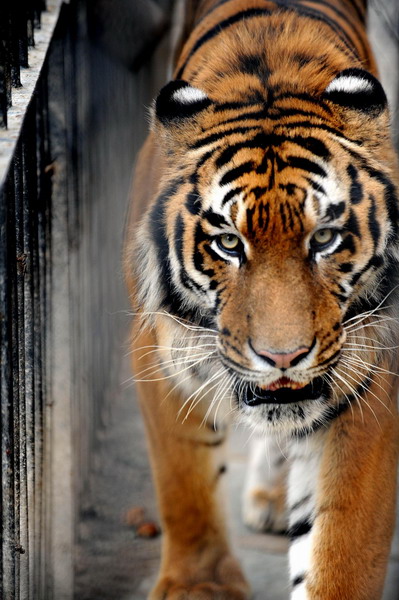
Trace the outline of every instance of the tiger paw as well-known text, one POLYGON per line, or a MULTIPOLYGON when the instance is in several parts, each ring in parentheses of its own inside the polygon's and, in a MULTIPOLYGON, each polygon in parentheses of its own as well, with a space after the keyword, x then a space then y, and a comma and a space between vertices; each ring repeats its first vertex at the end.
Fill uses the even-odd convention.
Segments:
POLYGON ((249 600, 251 595, 249 586, 236 559, 229 555, 221 558, 212 571, 206 575, 200 573, 196 576, 188 574, 182 570, 180 576, 175 573, 169 575, 161 576, 156 585, 149 596, 149 600, 249 600))
POLYGON ((256 531, 261 532, 282 533, 286 532, 288 524, 285 506, 285 495, 282 489, 269 490, 262 488, 254 488, 245 491, 243 502, 243 520, 246 526, 256 531))

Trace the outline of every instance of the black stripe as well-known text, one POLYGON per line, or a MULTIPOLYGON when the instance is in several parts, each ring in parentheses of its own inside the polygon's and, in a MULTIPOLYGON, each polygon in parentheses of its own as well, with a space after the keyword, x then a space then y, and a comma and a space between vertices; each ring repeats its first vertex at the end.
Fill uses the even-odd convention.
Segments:
MULTIPOLYGON (((298 99, 313 104, 319 108, 321 108, 325 111, 330 114, 333 112, 330 106, 325 102, 324 102, 323 98, 319 97, 312 96, 304 92, 300 93, 288 92, 283 92, 279 94, 275 93, 274 98, 274 108, 278 108, 276 105, 279 100, 290 99, 298 99)), ((320 118, 319 113, 310 113, 309 114, 320 118)), ((278 110, 284 110, 283 108, 278 110)))
POLYGON ((295 587, 302 583, 305 579, 305 575, 299 575, 301 576, 297 576, 292 582, 292 587, 295 587))
MULTIPOLYGON (((259 102, 254 103, 248 102, 227 102, 225 103, 220 103, 215 105, 214 110, 216 112, 222 112, 226 110, 242 110, 252 106, 259 106, 259 102)), ((230 122, 230 119, 225 121, 225 123, 230 122)), ((235 121, 235 118, 231 120, 235 121)), ((247 113, 248 115, 251 113, 247 113)))
POLYGON ((196 149, 214 142, 219 140, 224 141, 227 136, 235 134, 240 133, 254 132, 254 127, 238 127, 236 128, 228 129, 217 132, 206 136, 206 137, 198 139, 196 142, 189 146, 190 149, 196 149))
MULTIPOLYGON (((316 124, 309 121, 297 121, 280 124, 276 124, 276 128, 278 127, 282 127, 285 129, 297 129, 298 127, 302 127, 310 129, 318 129, 326 131, 333 134, 338 137, 358 145, 361 146, 363 142, 351 139, 346 136, 340 131, 336 129, 325 124, 316 124)), ((345 150, 350 150, 344 146, 345 150)))
POLYGON ((393 231, 393 235, 397 236, 399 229, 399 202, 396 188, 386 175, 374 169, 369 169, 370 176, 378 180, 384 187, 384 198, 386 206, 391 223, 393 231))
POLYGON ((253 194, 257 200, 266 193, 267 189, 266 187, 257 186, 255 187, 250 189, 249 194, 253 194))
POLYGON ((353 264, 351 263, 341 263, 343 264, 339 265, 339 271, 344 273, 348 273, 352 271, 353 269, 353 264))
POLYGON ((180 297, 176 291, 172 283, 172 277, 169 256, 169 243, 166 234, 166 225, 165 221, 166 211, 166 204, 176 193, 184 181, 182 178, 177 178, 171 182, 167 188, 159 195, 150 213, 150 226, 152 237, 158 252, 158 258, 162 275, 161 283, 162 287, 160 300, 161 305, 182 316, 180 297))
POLYGON ((185 262, 183 249, 184 243, 184 231, 185 231, 183 219, 181 215, 182 214, 178 214, 175 221, 174 236, 174 242, 175 250, 179 263, 180 270, 179 271, 180 280, 183 286, 192 291, 200 291, 203 293, 207 292, 198 283, 191 279, 186 270, 184 266, 185 262))
POLYGON ((325 196, 327 196, 327 195, 323 186, 319 183, 314 181, 310 178, 306 177, 306 180, 313 189, 318 192, 325 196))
POLYGON ((214 26, 198 39, 189 53, 187 58, 179 70, 176 76, 176 79, 181 79, 186 66, 189 61, 201 46, 221 33, 229 27, 240 21, 258 17, 267 16, 272 15, 270 10, 255 8, 243 11, 241 11, 225 19, 214 26))
MULTIPOLYGON (((341 354, 341 349, 338 349, 335 353, 326 359, 320 362, 319 362, 317 366, 319 367, 333 361, 341 354)), ((324 350, 324 351, 328 349, 331 345, 333 345, 335 340, 333 340, 324 350)))
POLYGON ((241 73, 252 75, 257 77, 262 84, 266 84, 269 78, 271 73, 267 65, 264 57, 256 54, 249 55, 238 55, 237 60, 236 66, 241 73))
POLYGON ((359 7, 356 1, 357 0, 347 0, 347 1, 352 7, 356 13, 357 16, 362 23, 364 23, 366 19, 366 2, 363 3, 363 8, 359 10, 359 7))
POLYGON ((247 224, 247 228, 248 234, 251 234, 253 231, 253 218, 255 210, 255 208, 247 208, 246 211, 247 224))
POLYGON ((320 140, 316 138, 311 136, 304 137, 296 136, 291 138, 289 137, 285 138, 290 142, 296 144, 312 153, 313 154, 326 160, 331 159, 331 154, 325 144, 320 140))
MULTIPOLYGON (((227 119, 218 123, 217 127, 223 126, 232 123, 241 121, 254 120, 258 121, 259 120, 263 120, 270 116, 267 109, 265 107, 264 109, 250 112, 241 113, 237 116, 227 119)), ((218 105, 215 109, 215 113, 218 107, 218 105)))
POLYGON ((351 180, 350 195, 350 200, 352 204, 356 204, 360 203, 363 199, 363 187, 359 180, 358 175, 358 171, 354 165, 349 164, 347 168, 347 172, 351 180))
POLYGON ((375 255, 368 262, 362 270, 353 275, 350 281, 350 285, 353 287, 359 280, 369 269, 373 268, 377 269, 382 267, 384 263, 384 259, 383 256, 375 255))
MULTIPOLYGON (((196 270, 210 277, 214 275, 213 269, 208 269, 204 268, 204 261, 202 253, 199 248, 200 244, 203 242, 209 242, 209 236, 202 228, 200 221, 198 221, 195 228, 194 241, 194 254, 193 258, 194 266, 196 270)), ((210 248, 208 243, 203 245, 204 249, 211 255, 214 260, 225 260, 210 248)))
POLYGON ((368 213, 368 219, 370 232, 374 243, 374 249, 376 249, 378 242, 380 238, 380 226, 377 218, 376 211, 376 204, 374 196, 370 194, 370 205, 368 213))
POLYGON ((290 167, 297 168, 318 175, 322 177, 326 177, 327 175, 324 169, 314 162, 308 159, 302 157, 292 156, 292 155, 287 157, 287 162, 290 167))
POLYGON ((279 136, 267 135, 259 131, 253 138, 247 139, 236 143, 223 150, 215 162, 217 168, 220 168, 228 162, 242 149, 267 148, 272 145, 278 145, 283 138, 279 136))
POLYGON ((198 215, 201 211, 201 201, 198 192, 194 191, 192 191, 187 193, 186 199, 185 201, 185 205, 189 212, 193 215, 198 215))
POLYGON ((289 528, 288 534, 291 541, 295 541, 300 537, 306 535, 311 529, 313 524, 309 519, 305 519, 296 523, 289 528))
MULTIPOLYGON (((327 7, 332 10, 335 14, 345 22, 349 21, 348 20, 348 15, 339 10, 336 6, 334 6, 325 0, 306 0, 309 2, 315 2, 319 6, 323 6, 327 7)), ((369 55, 368 54, 368 50, 365 45, 363 37, 359 33, 358 29, 353 22, 351 25, 352 30, 359 42, 365 56, 369 55)), ((337 23, 337 24, 346 36, 348 40, 349 38, 342 27, 337 23)), ((330 18, 326 16, 327 19, 331 19, 330 18)))
MULTIPOLYGON (((360 58, 353 42, 341 25, 326 15, 312 8, 296 4, 295 9, 299 14, 304 15, 313 20, 321 22, 327 25, 334 31, 338 38, 350 53, 354 57, 358 59, 360 58)), ((277 5, 284 7, 286 7, 287 0, 275 0, 277 5)), ((361 41, 362 48, 366 55, 368 54, 367 50, 365 49, 363 41, 361 41)), ((289 4, 289 9, 293 8, 290 0, 288 0, 289 4)))
POLYGON ((203 213, 203 218, 204 218, 212 225, 216 227, 220 227, 223 225, 229 225, 224 217, 224 216, 218 213, 216 213, 211 209, 209 209, 203 213))
POLYGON ((346 205, 344 201, 342 201, 336 204, 330 204, 327 209, 325 215, 327 217, 331 220, 335 220, 339 218, 343 213, 345 210, 346 205))
POLYGON ((293 211, 296 217, 296 224, 299 225, 301 233, 302 232, 304 231, 304 226, 302 221, 303 217, 304 216, 302 212, 299 212, 298 208, 295 206, 291 208, 293 208, 293 211))
POLYGON ((336 249, 335 252, 337 254, 345 250, 348 250, 353 255, 356 251, 356 247, 354 241, 353 235, 352 234, 348 232, 343 239, 336 249))
MULTIPOLYGON (((259 148, 264 149, 280 146, 285 142, 291 143, 307 150, 313 154, 326 160, 330 158, 330 152, 322 141, 311 136, 307 137, 297 136, 292 137, 284 135, 257 133, 252 139, 243 140, 232 145, 222 151, 215 163, 217 168, 221 167, 232 159, 241 149, 252 148, 259 148)), ((318 171, 318 174, 323 174, 322 173, 318 171)))
POLYGON ((230 200, 235 196, 241 192, 242 192, 244 188, 242 187, 237 187, 230 190, 225 195, 222 201, 222 206, 223 206, 230 200))
POLYGON ((345 223, 345 229, 358 237, 360 237, 360 232, 358 220, 354 211, 351 208, 349 215, 349 216, 345 223))
POLYGON ((254 170, 256 166, 253 161, 247 161, 236 167, 226 172, 222 177, 219 183, 221 187, 222 186, 227 184, 237 179, 243 175, 248 173, 254 170))
POLYGON ((399 202, 396 189, 389 177, 382 172, 370 166, 366 159, 365 159, 356 152, 351 149, 347 148, 347 152, 353 157, 356 158, 357 162, 360 164, 361 168, 365 170, 369 176, 375 179, 384 186, 384 198, 386 207, 391 223, 392 229, 391 236, 397 236, 399 232, 399 202))
POLYGON ((342 295, 341 293, 336 292, 333 290, 332 289, 331 294, 335 297, 336 297, 338 301, 342 304, 344 304, 347 300, 347 296, 342 295))
POLYGON ((314 118, 320 119, 321 118, 320 114, 307 110, 295 108, 279 108, 274 105, 270 107, 269 115, 268 113, 267 116, 271 121, 279 121, 288 117, 292 117, 292 116, 314 118))
POLYGON ((292 433, 292 437, 295 439, 302 439, 309 436, 323 428, 327 428, 328 425, 342 414, 349 408, 350 402, 355 399, 353 395, 347 395, 348 399, 349 400, 342 403, 337 407, 329 406, 323 414, 321 418, 312 422, 310 426, 299 429, 292 433))
POLYGON ((201 212, 202 206, 201 197, 198 188, 199 170, 204 163, 213 155, 213 149, 203 154, 195 166, 195 168, 190 177, 190 182, 193 186, 192 190, 187 193, 185 205, 191 214, 197 215, 201 212))
POLYGON ((296 510, 302 506, 310 500, 312 496, 311 494, 307 494, 307 495, 293 505, 289 508, 290 512, 292 512, 296 510))

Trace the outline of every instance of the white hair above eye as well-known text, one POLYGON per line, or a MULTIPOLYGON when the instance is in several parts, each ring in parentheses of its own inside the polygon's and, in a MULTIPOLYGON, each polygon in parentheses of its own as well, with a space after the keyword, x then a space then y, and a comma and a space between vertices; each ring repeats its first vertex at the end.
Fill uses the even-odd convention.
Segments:
POLYGON ((208 99, 208 96, 200 89, 189 86, 183 87, 174 92, 172 96, 172 101, 179 102, 183 104, 189 104, 202 101, 208 99))
POLYGON ((327 86, 326 91, 327 93, 334 92, 357 93, 367 93, 373 91, 373 87, 372 83, 365 79, 359 76, 351 75, 342 75, 344 76, 339 76, 335 79, 327 86))

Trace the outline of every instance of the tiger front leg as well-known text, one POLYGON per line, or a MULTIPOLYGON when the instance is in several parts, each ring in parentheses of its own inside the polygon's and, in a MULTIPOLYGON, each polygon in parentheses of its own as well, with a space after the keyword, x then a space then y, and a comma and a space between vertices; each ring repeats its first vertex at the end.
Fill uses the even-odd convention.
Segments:
MULTIPOLYGON (((138 389, 141 408, 144 418, 163 531, 161 567, 157 582, 149 597, 154 600, 246 600, 249 596, 249 588, 239 565, 231 553, 227 539, 224 517, 225 512, 219 504, 220 484, 225 469, 222 452, 227 430, 215 430, 213 422, 202 424, 205 412, 198 407, 189 414, 185 412, 179 413, 183 401, 173 388, 175 382, 163 379, 161 371, 151 375, 153 381, 139 384, 138 389)), ((150 335, 142 335, 136 345, 145 347, 152 346, 154 342, 150 335)), ((149 353, 137 366, 136 372, 152 366, 149 358, 155 355, 149 353)))
POLYGON ((381 600, 387 563, 394 526, 397 458, 398 420, 394 400, 389 404, 385 395, 384 406, 373 398, 379 389, 375 385, 366 396, 362 406, 355 404, 337 419, 326 432, 320 432, 296 443, 291 450, 292 468, 290 473, 288 499, 291 540, 290 554, 291 600, 381 600), (373 411, 369 410, 366 401, 373 411))
POLYGON ((286 481, 288 466, 285 444, 274 437, 260 434, 254 434, 251 439, 250 456, 243 496, 243 522, 254 531, 280 533, 286 532, 287 528, 286 499, 286 481))

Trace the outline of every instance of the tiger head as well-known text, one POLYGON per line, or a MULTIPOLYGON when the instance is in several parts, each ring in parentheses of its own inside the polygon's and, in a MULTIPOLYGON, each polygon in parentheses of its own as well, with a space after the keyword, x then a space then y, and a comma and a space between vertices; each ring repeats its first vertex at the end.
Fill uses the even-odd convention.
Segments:
POLYGON ((396 267, 398 206, 393 175, 394 155, 390 140, 386 96, 379 82, 369 73, 357 68, 343 70, 321 89, 270 94, 266 98, 217 97, 182 80, 172 81, 160 93, 155 103, 154 132, 163 154, 158 196, 141 224, 138 246, 139 301, 146 311, 156 315, 160 346, 186 348, 186 364, 172 350, 164 359, 183 383, 229 398, 231 406, 250 424, 266 429, 303 432, 318 426, 348 405, 366 386, 382 342, 365 341, 379 338, 370 317, 393 286, 390 275, 396 267), (364 347, 369 347, 368 360, 358 351, 360 338, 364 347))

